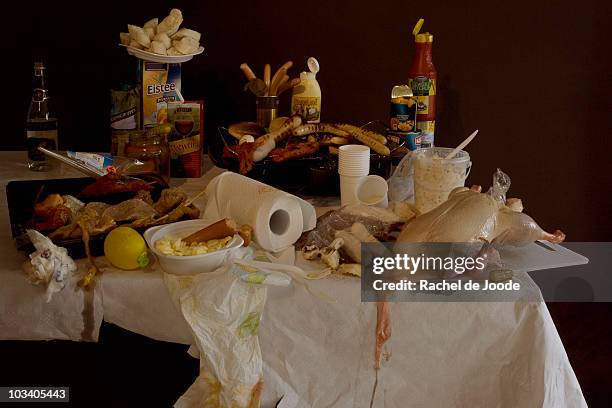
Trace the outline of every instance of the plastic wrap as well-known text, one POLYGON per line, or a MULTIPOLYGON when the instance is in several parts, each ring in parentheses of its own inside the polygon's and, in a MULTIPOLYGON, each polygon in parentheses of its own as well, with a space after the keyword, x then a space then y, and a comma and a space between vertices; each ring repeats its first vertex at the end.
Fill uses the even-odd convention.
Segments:
POLYGON ((498 202, 504 204, 506 203, 506 194, 509 189, 511 184, 511 180, 509 176, 498 168, 495 172, 493 176, 493 183, 487 193, 494 199, 498 202))
POLYGON ((389 201, 412 201, 414 198, 414 168, 412 164, 413 157, 414 157, 412 152, 408 152, 401 160, 388 181, 389 188, 388 193, 389 201))
POLYGON ((390 232, 397 228, 403 222, 393 211, 376 207, 360 205, 350 205, 334 211, 331 211, 321 216, 317 221, 317 227, 313 230, 305 233, 296 244, 296 249, 301 250, 304 246, 311 245, 315 245, 320 248, 329 246, 335 238, 336 231, 350 229, 353 224, 357 223, 361 223, 371 235, 381 241, 387 240, 390 232))

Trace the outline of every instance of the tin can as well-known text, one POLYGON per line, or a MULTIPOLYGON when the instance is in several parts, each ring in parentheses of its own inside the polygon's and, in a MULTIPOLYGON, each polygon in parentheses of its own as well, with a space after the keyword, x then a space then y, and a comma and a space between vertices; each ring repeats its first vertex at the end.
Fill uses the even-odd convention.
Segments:
POLYGON ((422 137, 421 132, 413 131, 415 132, 389 132, 386 137, 391 141, 403 146, 412 151, 420 149, 422 146, 422 137))
POLYGON ((435 121, 433 120, 431 121, 421 121, 417 122, 417 128, 421 133, 422 137, 421 142, 421 148, 432 147, 434 146, 434 141, 435 121))
POLYGON ((390 113, 390 128, 392 132, 411 132, 416 130, 417 103, 413 97, 412 91, 408 85, 398 85, 393 87, 391 94, 390 113))

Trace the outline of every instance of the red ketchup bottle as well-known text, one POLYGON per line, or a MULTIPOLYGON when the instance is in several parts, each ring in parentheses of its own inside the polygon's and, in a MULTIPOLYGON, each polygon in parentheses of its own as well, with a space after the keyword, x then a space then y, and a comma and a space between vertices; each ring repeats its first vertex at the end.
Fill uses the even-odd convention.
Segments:
POLYGON ((435 98, 437 85, 437 72, 432 59, 432 54, 433 34, 428 32, 420 33, 419 32, 424 20, 420 19, 415 26, 413 32, 415 40, 415 51, 411 66, 409 70, 409 84, 413 92, 414 98, 417 102, 417 127, 422 133, 422 138, 421 147, 430 147, 434 145, 435 118, 436 102, 435 98))

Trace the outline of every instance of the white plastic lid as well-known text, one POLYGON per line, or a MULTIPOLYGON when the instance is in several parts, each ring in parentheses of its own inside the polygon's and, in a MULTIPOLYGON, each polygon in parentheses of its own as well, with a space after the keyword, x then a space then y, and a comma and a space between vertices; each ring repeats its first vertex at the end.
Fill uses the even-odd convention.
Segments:
POLYGON ((313 57, 309 57, 307 61, 307 65, 310 71, 316 75, 320 70, 320 66, 317 60, 313 57))

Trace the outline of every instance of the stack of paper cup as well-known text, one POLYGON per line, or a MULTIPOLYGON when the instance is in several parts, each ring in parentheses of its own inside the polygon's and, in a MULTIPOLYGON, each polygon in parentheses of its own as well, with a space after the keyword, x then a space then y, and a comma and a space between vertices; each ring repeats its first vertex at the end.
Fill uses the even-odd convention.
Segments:
POLYGON ((340 176, 341 204, 342 206, 354 204, 358 204, 359 200, 357 196, 357 191, 360 184, 369 173, 370 163, 370 148, 364 145, 344 145, 339 148, 339 153, 338 172, 340 176))

